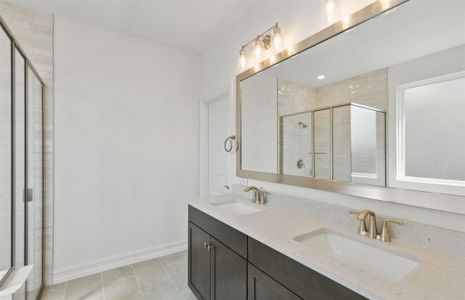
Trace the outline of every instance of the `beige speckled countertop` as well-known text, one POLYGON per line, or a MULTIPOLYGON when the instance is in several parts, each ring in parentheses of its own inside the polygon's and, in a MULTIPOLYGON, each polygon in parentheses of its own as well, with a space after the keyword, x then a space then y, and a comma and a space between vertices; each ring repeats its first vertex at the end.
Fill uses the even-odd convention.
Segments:
POLYGON ((312 214, 310 210, 301 210, 298 205, 277 206, 269 205, 259 206, 263 210, 256 213, 239 215, 225 209, 211 204, 228 201, 236 201, 255 206, 252 202, 232 194, 203 198, 189 202, 189 204, 232 227, 282 253, 308 267, 370 299, 423 299, 440 300, 465 299, 465 259, 445 255, 395 240, 391 243, 385 243, 360 236, 355 233, 356 229, 345 224, 327 220, 312 214), (400 253, 404 256, 413 258, 419 263, 417 267, 401 280, 395 282, 379 278, 366 272, 347 268, 343 263, 324 253, 295 241, 293 237, 309 232, 317 230, 322 228, 332 229, 367 244, 396 253, 400 253))

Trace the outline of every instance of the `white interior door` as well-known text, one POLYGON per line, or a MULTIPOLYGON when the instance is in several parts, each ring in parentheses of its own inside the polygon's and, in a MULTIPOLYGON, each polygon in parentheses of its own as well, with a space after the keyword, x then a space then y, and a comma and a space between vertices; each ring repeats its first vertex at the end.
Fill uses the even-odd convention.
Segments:
POLYGON ((224 141, 230 134, 229 125, 230 117, 228 95, 213 102, 208 105, 208 148, 209 156, 208 160, 209 170, 208 178, 209 182, 208 187, 209 195, 216 195, 228 193, 230 184, 230 174, 231 156, 233 152, 229 153, 224 150, 224 141))

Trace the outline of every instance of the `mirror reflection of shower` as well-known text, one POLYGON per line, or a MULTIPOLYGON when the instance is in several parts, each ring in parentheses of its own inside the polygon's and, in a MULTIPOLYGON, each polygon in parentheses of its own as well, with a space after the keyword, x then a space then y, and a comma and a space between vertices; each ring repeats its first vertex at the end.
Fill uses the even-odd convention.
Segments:
POLYGON ((280 169, 282 174, 298 176, 303 176, 350 182, 377 184, 383 185, 385 181, 384 174, 385 167, 384 163, 385 119, 385 113, 378 109, 354 103, 349 103, 280 116, 280 147, 279 151, 280 157, 280 169))

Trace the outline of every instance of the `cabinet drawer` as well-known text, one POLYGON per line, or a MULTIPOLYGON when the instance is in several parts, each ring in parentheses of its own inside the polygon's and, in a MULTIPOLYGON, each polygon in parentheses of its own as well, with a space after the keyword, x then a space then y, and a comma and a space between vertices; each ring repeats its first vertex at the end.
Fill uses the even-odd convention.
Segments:
POLYGON ((207 232, 216 239, 243 257, 247 259, 247 236, 235 229, 208 215, 193 207, 189 205, 188 209, 188 213, 189 221, 193 223, 207 232))
POLYGON ((248 261, 257 267, 279 282, 300 297, 304 299, 317 299, 321 300, 338 299, 367 299, 362 296, 322 275, 267 246, 249 237, 248 240, 248 261))
POLYGON ((285 287, 252 265, 250 263, 248 266, 248 300, 299 300, 303 299, 294 294, 285 287))

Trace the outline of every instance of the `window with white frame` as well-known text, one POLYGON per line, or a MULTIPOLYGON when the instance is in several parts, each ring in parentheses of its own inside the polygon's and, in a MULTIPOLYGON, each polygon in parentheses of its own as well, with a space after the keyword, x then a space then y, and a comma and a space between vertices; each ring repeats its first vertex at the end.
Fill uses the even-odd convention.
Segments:
POLYGON ((465 191, 465 72, 460 72, 402 85, 397 87, 397 126, 396 143, 397 169, 396 180, 400 182, 440 186, 447 193, 447 187, 457 188, 461 191, 465 191))

